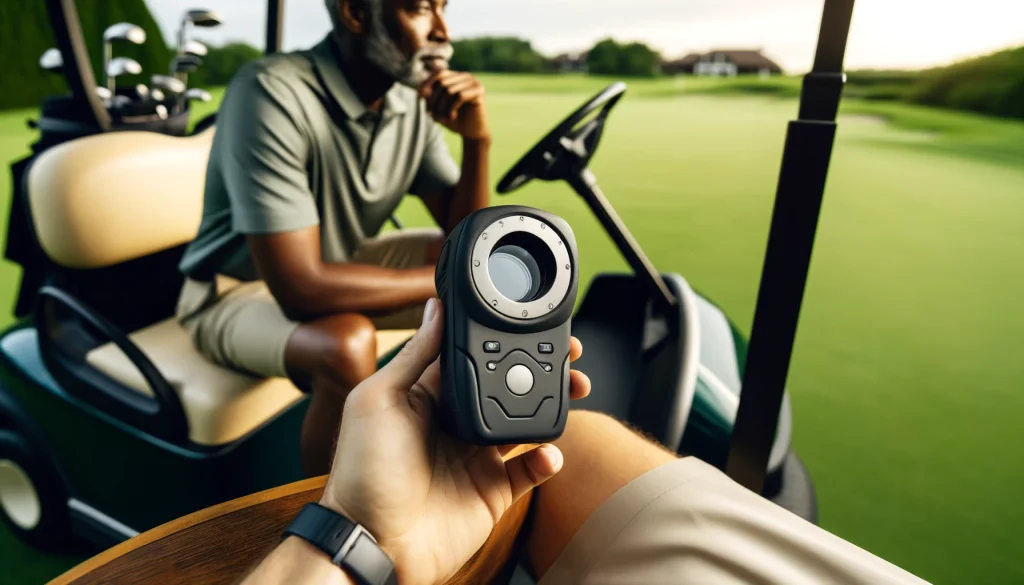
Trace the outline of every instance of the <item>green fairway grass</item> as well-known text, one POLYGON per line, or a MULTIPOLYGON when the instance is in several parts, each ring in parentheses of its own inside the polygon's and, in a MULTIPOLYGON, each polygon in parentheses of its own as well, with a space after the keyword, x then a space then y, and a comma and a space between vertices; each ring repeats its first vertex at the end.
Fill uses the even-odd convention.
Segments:
MULTIPOLYGON (((817 486, 822 527, 935 583, 1001 584, 1024 581, 1024 507, 1019 498, 1024 462, 1018 452, 1024 441, 1024 307, 1024 124, 894 104, 845 102, 789 380, 795 412, 795 449, 805 460, 817 486)), ((792 79, 776 82, 790 88, 743 96, 710 80, 636 81, 612 117, 591 169, 628 226, 659 269, 684 275, 693 286, 722 306, 745 333, 751 325, 787 122, 797 115, 792 79)), ((491 183, 557 122, 608 81, 581 77, 486 76, 494 137, 491 183)), ((493 203, 534 205, 562 215, 572 223, 580 246, 582 279, 604 271, 623 271, 627 267, 584 206, 566 185, 535 183, 493 203)), ((75 559, 50 559, 21 546, 0 530, 0 583, 36 582, 66 569, 75 559)), ((13 160, 26 151, 33 134, 23 126, 28 111, 0 114, 0 160, 13 160)), ((5 316, 13 300, 16 270, 0 262, 0 304, 5 316)), ((428 223, 422 204, 409 200, 399 214, 410 226, 428 223)), ((10 178, 0 188, 0 203, 6 213, 10 178)))

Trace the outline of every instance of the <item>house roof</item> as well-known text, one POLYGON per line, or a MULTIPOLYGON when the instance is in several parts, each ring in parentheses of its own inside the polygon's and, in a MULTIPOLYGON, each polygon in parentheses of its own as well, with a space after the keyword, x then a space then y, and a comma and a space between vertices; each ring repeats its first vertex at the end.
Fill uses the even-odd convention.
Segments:
POLYGON ((682 58, 666 62, 664 65, 674 67, 691 67, 699 62, 699 61, 703 55, 698 53, 691 53, 682 58))
POLYGON ((738 49, 720 49, 711 51, 706 55, 713 56, 722 54, 726 56, 728 60, 740 67, 745 68, 759 69, 766 68, 775 71, 781 72, 782 70, 779 65, 764 55, 760 50, 738 49))

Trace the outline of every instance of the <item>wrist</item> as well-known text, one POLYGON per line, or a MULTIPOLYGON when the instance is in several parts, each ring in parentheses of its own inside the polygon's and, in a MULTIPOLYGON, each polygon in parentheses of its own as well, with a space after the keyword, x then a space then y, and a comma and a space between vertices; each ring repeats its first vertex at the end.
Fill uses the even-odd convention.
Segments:
POLYGON ((378 531, 356 515, 350 512, 335 499, 329 489, 325 491, 319 502, 320 505, 343 516, 353 522, 359 525, 372 536, 378 546, 390 560, 394 566, 397 574, 401 575, 404 567, 400 563, 400 553, 399 548, 396 543, 381 538, 378 531))
POLYGON ((492 141, 492 137, 489 131, 485 130, 477 133, 463 135, 462 138, 465 145, 475 146, 480 147, 480 146, 489 147, 492 141))
MULTIPOLYGON (((358 585, 365 576, 372 581, 385 576, 381 573, 388 565, 393 572, 392 579, 399 574, 394 550, 378 536, 379 532, 357 514, 352 513, 332 496, 330 491, 326 491, 316 504, 324 508, 342 516, 342 524, 335 523, 333 518, 328 522, 323 513, 313 513, 300 529, 293 523, 286 532, 286 537, 282 544, 292 541, 300 542, 306 554, 316 554, 316 565, 322 565, 325 561, 345 574, 346 584, 358 585), (351 552, 355 551, 353 558, 359 560, 354 567, 346 566, 351 552), (369 551, 373 548, 379 548, 375 554, 369 551), (368 571, 367 575, 361 575, 359 571, 368 571), (357 571, 353 576, 350 570, 357 571), (381 559, 381 552, 386 557, 381 559)), ((311 507, 316 508, 308 503, 303 509, 311 507)), ((292 543, 293 548, 301 545, 292 543)))

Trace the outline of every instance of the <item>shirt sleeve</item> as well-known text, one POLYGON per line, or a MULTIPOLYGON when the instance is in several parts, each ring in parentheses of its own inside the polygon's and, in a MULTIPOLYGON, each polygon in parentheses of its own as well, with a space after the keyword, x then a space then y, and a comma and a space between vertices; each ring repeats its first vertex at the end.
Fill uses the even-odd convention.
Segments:
POLYGON ((684 583, 707 585, 736 585, 752 583, 783 583, 789 585, 815 585, 834 582, 849 585, 928 585, 920 578, 816 526, 738 484, 717 469, 693 457, 686 457, 648 472, 622 488, 587 519, 538 585, 673 585, 684 583))
POLYGON ((288 232, 319 224, 316 202, 310 189, 307 162, 310 145, 308 135, 304 130, 297 97, 284 81, 261 69, 253 68, 241 72, 232 84, 218 115, 217 132, 221 135, 220 154, 221 169, 231 206, 233 229, 239 233, 254 234, 288 232))
POLYGON ((430 128, 428 132, 427 145, 417 173, 409 192, 416 196, 444 194, 454 187, 460 180, 461 170, 454 160, 449 150, 443 133, 438 124, 430 121, 430 128))

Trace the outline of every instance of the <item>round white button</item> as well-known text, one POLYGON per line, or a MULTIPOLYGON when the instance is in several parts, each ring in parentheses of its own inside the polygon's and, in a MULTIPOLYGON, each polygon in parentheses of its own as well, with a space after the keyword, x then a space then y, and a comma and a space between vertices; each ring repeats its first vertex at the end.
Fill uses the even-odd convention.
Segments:
POLYGON ((514 394, 518 396, 523 396, 527 394, 532 390, 534 383, 534 378, 532 373, 528 367, 520 364, 514 366, 509 369, 506 375, 506 384, 509 390, 514 394))

